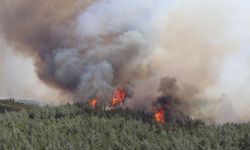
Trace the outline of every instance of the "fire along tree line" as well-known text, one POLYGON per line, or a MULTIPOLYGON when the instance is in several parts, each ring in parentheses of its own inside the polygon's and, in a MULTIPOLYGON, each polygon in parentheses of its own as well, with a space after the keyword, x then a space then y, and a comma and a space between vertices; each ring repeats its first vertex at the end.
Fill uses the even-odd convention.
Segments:
MULTIPOLYGON (((106 110, 113 109, 114 109, 118 107, 119 106, 123 106, 126 98, 126 91, 122 88, 118 87, 120 88, 117 88, 114 92, 112 96, 112 101, 111 99, 110 107, 106 110)), ((164 108, 159 108, 161 109, 155 109, 154 112, 154 120, 159 123, 161 124, 165 124, 165 114, 166 112, 164 108)), ((96 109, 97 104, 99 99, 99 97, 95 97, 97 98, 90 99, 89 102, 90 106, 94 109, 96 109)))

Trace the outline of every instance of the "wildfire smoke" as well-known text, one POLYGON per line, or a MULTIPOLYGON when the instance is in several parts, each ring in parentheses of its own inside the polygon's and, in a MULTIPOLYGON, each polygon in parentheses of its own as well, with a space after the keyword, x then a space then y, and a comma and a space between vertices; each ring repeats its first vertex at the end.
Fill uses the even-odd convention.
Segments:
MULTIPOLYGON (((213 119, 216 123, 231 122, 242 122, 250 120, 249 109, 250 72, 248 68, 250 63, 249 42, 249 11, 248 7, 250 3, 244 0, 235 1, 231 0, 223 0, 219 1, 211 0, 200 1, 168 0, 69 0, 62 1, 58 0, 45 0, 41 1, 25 0, 2 0, 0 7, 0 40, 6 42, 7 47, 12 47, 17 55, 31 59, 34 67, 27 72, 40 81, 29 85, 33 92, 38 92, 32 87, 41 87, 42 82, 49 89, 54 89, 62 95, 62 103, 70 102, 87 101, 91 98, 99 96, 98 102, 102 105, 110 105, 115 106, 122 104, 129 108, 149 111, 155 108, 163 107, 177 118, 188 116, 203 119, 213 119), (113 90, 117 87, 122 87, 127 90, 117 90, 112 96, 113 90)), ((30 76, 25 76, 21 79, 16 72, 13 77, 4 82, 0 89, 8 92, 7 85, 12 84, 11 80, 17 80, 30 81, 30 76)), ((4 57, 5 61, 0 66, 0 73, 6 73, 0 76, 2 81, 9 73, 8 69, 13 60, 4 57)), ((6 56, 6 50, 0 49, 0 54, 6 56)), ((16 96, 14 91, 8 94, 16 96)), ((50 92, 44 95, 55 95, 50 92)), ((49 102, 54 104, 53 99, 49 102)))

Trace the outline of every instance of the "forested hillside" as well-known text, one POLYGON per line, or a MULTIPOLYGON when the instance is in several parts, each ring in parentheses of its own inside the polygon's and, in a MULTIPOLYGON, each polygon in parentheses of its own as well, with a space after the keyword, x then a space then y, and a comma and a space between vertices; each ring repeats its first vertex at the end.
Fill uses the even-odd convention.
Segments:
POLYGON ((144 150, 171 149, 175 150, 198 149, 250 149, 250 124, 244 124, 239 125, 235 124, 227 124, 222 126, 206 125, 200 121, 195 121, 187 120, 183 122, 167 123, 163 126, 152 119, 152 114, 140 112, 119 109, 110 111, 102 111, 94 110, 87 105, 66 105, 58 107, 46 107, 30 110, 25 110, 18 112, 14 112, 4 113, 0 115, 0 149, 26 149, 24 150, 35 149, 95 149, 99 150, 113 149, 117 150, 121 149, 139 149, 144 150))
POLYGON ((0 100, 0 113, 15 111, 27 110, 31 110, 33 108, 37 106, 33 105, 30 105, 15 101, 14 99, 10 99, 6 100, 0 100))

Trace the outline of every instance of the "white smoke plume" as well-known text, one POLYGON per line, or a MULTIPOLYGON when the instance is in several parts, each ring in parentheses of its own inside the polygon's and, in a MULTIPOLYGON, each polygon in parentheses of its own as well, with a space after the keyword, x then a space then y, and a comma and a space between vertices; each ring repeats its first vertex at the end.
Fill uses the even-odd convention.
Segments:
MULTIPOLYGON (((45 83, 50 92, 46 94, 51 103, 55 103, 50 95, 60 95, 61 102, 73 101, 74 102, 86 100, 98 96, 106 103, 110 100, 113 90, 117 87, 124 87, 131 92, 126 104, 129 108, 151 110, 155 101, 161 97, 170 97, 179 103, 172 105, 183 114, 204 119, 210 118, 219 123, 228 122, 245 122, 250 120, 248 107, 250 103, 248 99, 249 95, 250 72, 248 68, 250 61, 249 39, 250 19, 248 15, 250 10, 248 7, 250 2, 243 0, 236 1, 232 0, 205 0, 201 1, 195 0, 91 0, 84 1, 80 0, 47 0, 41 1, 23 0, 3 1, 0 8, 0 25, 2 38, 7 42, 8 46, 13 48, 16 54, 31 58, 35 68, 32 75, 37 81, 33 82, 39 90, 45 83)), ((12 66, 1 63, 1 80, 6 79, 2 87, 2 91, 8 91, 5 87, 15 86, 5 77, 12 72, 4 69, 12 66)), ((1 53, 1 61, 7 55, 6 50, 1 53)), ((29 93, 36 93, 38 89, 31 89, 29 93)), ((24 81, 32 77, 28 75, 23 77, 24 81)))

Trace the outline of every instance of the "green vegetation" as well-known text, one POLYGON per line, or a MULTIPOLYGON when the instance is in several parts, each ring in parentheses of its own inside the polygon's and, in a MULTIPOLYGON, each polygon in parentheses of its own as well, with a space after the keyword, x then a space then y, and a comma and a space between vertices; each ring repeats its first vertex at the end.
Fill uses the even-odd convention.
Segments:
POLYGON ((28 105, 21 103, 17 102, 13 99, 8 99, 10 100, 0 100, 0 113, 8 112, 13 111, 29 110, 33 108, 35 106, 28 105))
POLYGON ((246 149, 250 149, 250 124, 244 124, 239 125, 235 124, 228 124, 221 126, 206 125, 199 121, 188 120, 183 123, 170 123, 163 126, 158 124, 152 120, 152 114, 148 114, 141 112, 125 110, 102 111, 94 110, 86 105, 67 105, 58 107, 46 107, 30 110, 23 110, 19 112, 14 112, 4 113, 0 115, 0 149, 23 149, 27 150, 32 149, 83 149, 85 150, 90 149, 105 150, 112 149, 116 150, 131 149, 151 150, 164 149, 182 150, 191 149, 246 149))

